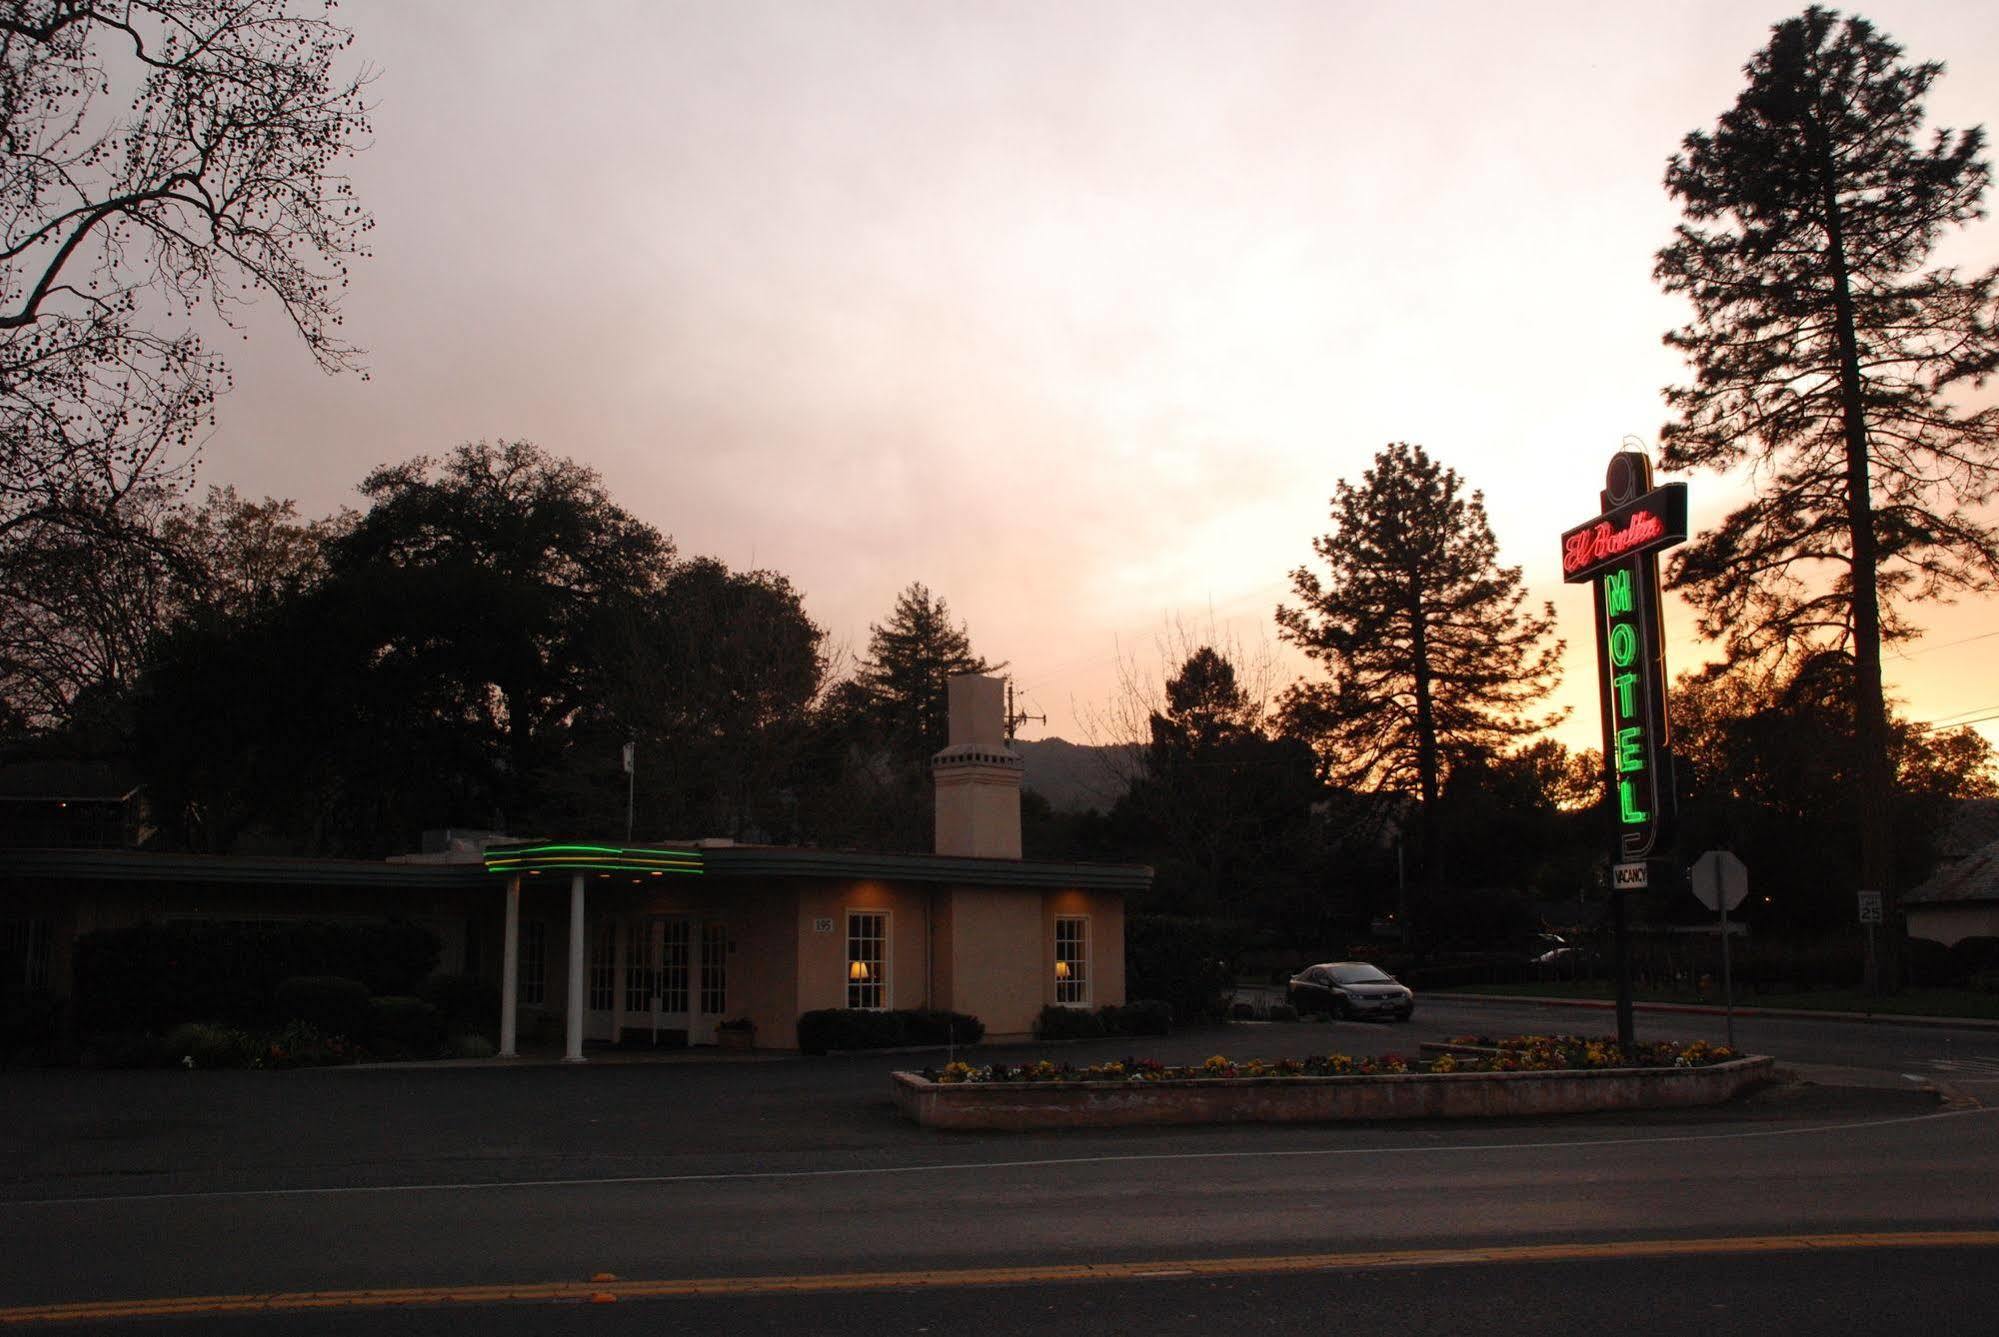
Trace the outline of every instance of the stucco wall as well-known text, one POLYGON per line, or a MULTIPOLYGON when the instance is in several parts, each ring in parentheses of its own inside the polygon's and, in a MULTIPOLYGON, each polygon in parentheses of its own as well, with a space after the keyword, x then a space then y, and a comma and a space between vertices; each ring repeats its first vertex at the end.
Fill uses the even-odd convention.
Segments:
POLYGON ((795 930, 798 952, 794 1013, 847 1006, 847 914, 851 911, 878 911, 888 913, 887 978, 883 1002, 888 1009, 921 1008, 931 1004, 926 927, 928 894, 923 888, 873 881, 805 883, 798 892, 795 930), (831 932, 817 932, 815 920, 831 919, 831 932))
POLYGON ((955 888, 950 891, 952 932, 949 942, 954 1009, 973 1013, 983 1021, 989 1038, 1028 1035, 1045 1000, 1043 985, 1052 960, 1044 923, 1043 898, 1032 892, 955 888))

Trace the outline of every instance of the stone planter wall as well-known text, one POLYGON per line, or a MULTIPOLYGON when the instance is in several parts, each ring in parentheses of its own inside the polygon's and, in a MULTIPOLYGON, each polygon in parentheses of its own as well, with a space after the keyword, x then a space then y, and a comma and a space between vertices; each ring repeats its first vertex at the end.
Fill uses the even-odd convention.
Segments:
POLYGON ((1774 1060, 1758 1056, 1697 1068, 1163 1080, 1150 1082, 934 1083, 912 1072, 893 1073, 895 1099, 902 1110, 919 1124, 946 1129, 1026 1131, 1051 1128, 1218 1123, 1529 1117, 1611 1110, 1719 1104, 1768 1079, 1774 1060))

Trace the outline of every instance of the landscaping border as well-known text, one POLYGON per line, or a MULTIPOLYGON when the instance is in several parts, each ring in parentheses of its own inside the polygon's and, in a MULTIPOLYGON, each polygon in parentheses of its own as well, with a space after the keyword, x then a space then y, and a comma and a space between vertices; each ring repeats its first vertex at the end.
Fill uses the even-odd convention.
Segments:
POLYGON ((1422 1119, 1533 1117, 1630 1109, 1721 1104, 1770 1079, 1775 1061, 1767 1056, 1750 1056, 1702 1067, 1600 1069, 1314 1077, 1199 1078, 1129 1081, 937 1083, 907 1070, 893 1073, 896 1105, 918 1124, 940 1129, 1004 1131, 1216 1123, 1279 1123, 1422 1119))

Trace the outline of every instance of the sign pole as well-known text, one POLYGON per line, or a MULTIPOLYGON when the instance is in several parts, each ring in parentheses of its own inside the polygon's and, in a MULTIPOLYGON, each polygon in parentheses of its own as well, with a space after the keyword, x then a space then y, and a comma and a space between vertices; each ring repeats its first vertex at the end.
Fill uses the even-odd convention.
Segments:
POLYGON ((1732 1051, 1736 1045, 1735 1037, 1732 983, 1730 928, 1728 916, 1729 904, 1727 894, 1719 896, 1724 993, 1726 1022, 1726 1044, 1732 1051))
POLYGON ((1616 938, 1618 1039, 1627 1050, 1634 1045, 1627 894, 1649 887, 1649 867, 1671 846, 1671 819, 1676 799, 1668 742, 1664 640, 1658 581, 1658 553, 1687 537, 1687 497, 1684 483, 1654 486, 1650 460, 1641 452, 1613 453, 1600 497, 1601 513, 1561 535, 1563 576, 1566 583, 1590 582, 1593 590, 1603 727, 1605 802, 1610 819, 1612 921, 1616 938))

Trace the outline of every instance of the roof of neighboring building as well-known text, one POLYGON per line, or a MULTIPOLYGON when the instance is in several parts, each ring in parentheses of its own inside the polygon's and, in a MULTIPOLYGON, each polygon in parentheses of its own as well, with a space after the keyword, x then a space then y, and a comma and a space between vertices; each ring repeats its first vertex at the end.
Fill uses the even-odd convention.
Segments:
POLYGON ((1961 859, 1976 853, 1999 839, 1999 797, 1956 800, 1939 844, 1939 858, 1944 860, 1961 859))
POLYGON ((1930 905, 1969 902, 1999 901, 1999 840, 1994 840, 1967 856, 1946 861, 1927 881, 1903 894, 1902 901, 1905 905, 1930 905))

